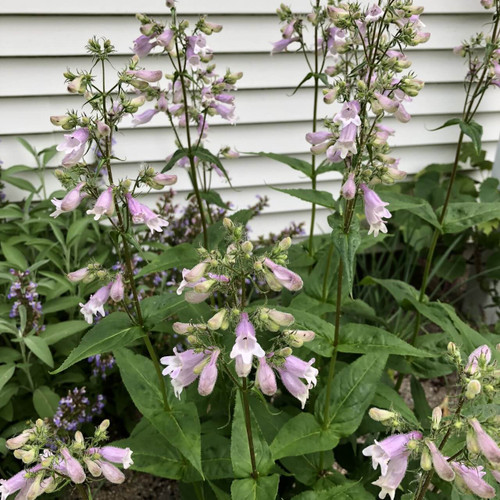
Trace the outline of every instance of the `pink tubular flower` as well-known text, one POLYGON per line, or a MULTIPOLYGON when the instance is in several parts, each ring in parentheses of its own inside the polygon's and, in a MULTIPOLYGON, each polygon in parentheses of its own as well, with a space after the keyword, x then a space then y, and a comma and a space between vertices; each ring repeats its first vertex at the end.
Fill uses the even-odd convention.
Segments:
POLYGON ((96 460, 96 463, 100 468, 104 477, 112 483, 116 484, 120 484, 125 481, 125 477, 123 473, 116 467, 110 463, 106 461, 96 460))
POLYGON ((433 465, 436 472, 439 477, 445 481, 451 482, 455 479, 455 475, 454 471, 446 459, 441 453, 436 446, 432 441, 426 441, 426 444, 430 451, 433 465))
POLYGON ((387 469, 386 474, 381 475, 377 481, 372 482, 373 485, 379 486, 381 490, 379 494, 379 499, 384 499, 388 494, 392 500, 394 500, 395 494, 406 473, 408 462, 408 454, 402 454, 397 456, 392 460, 390 462, 387 469))
POLYGON ((146 57, 153 48, 157 44, 151 41, 151 36, 142 35, 133 41, 133 52, 140 58, 146 57))
POLYGON ((282 266, 275 263, 267 257, 264 261, 264 265, 269 268, 278 282, 284 287, 291 291, 297 291, 301 289, 303 285, 303 282, 299 275, 293 272, 282 266))
POLYGON ((365 215, 370 227, 368 234, 374 234, 374 238, 378 236, 379 232, 387 233, 386 222, 382 219, 392 217, 391 213, 385 208, 390 203, 383 202, 375 192, 367 187, 363 182, 360 186, 363 191, 364 195, 365 211, 365 215))
POLYGON ((81 190, 85 184, 85 182, 80 182, 76 187, 71 190, 66 194, 62 200, 59 200, 55 198, 51 199, 52 204, 56 207, 56 210, 49 215, 54 218, 58 217, 62 213, 69 212, 75 210, 79 205, 86 195, 85 193, 81 194, 81 190))
POLYGON ((313 387, 316 385, 317 381, 318 370, 311 365, 315 362, 315 358, 313 358, 308 362, 302 360, 292 355, 286 357, 282 369, 287 371, 290 374, 296 377, 305 379, 309 386, 309 387, 313 387))
POLYGON ((134 119, 132 121, 133 126, 135 127, 149 122, 159 111, 158 109, 148 109, 150 110, 146 110, 139 114, 134 115, 134 119))
POLYGON ((357 154, 357 149, 356 140, 358 127, 352 123, 350 123, 343 127, 341 131, 338 139, 332 147, 332 151, 339 151, 341 159, 345 159, 348 154, 357 154))
POLYGON ((394 114, 395 118, 399 121, 403 123, 407 123, 411 120, 411 116, 407 111, 403 105, 402 103, 398 103, 398 105, 397 109, 394 114))
POLYGON ((153 231, 162 232, 162 227, 168 226, 168 222, 161 218, 150 209, 146 206, 140 203, 132 197, 130 193, 126 193, 127 203, 128 201, 128 207, 134 223, 145 223, 153 234, 153 231))
POLYGON ((141 80, 148 82, 155 82, 159 81, 162 77, 162 70, 127 70, 126 73, 128 75, 133 76, 141 80))
POLYGON ((357 188, 354 179, 354 173, 349 173, 348 178, 342 187, 341 190, 342 195, 345 199, 350 200, 354 198, 355 197, 357 188))
POLYGON ((462 491, 467 493, 471 492, 481 498, 495 498, 496 492, 494 488, 481 478, 487 473, 483 471, 483 466, 473 467, 468 467, 461 463, 455 462, 451 462, 451 465, 456 473, 456 482, 462 491))
POLYGON ((119 302, 123 300, 124 296, 124 286, 121 273, 119 273, 116 277, 110 288, 110 298, 115 302, 119 302))
POLYGON ((377 100, 378 105, 385 111, 391 113, 395 113, 398 109, 398 101, 392 99, 388 97, 377 92, 375 92, 374 95, 377 100))
POLYGON ((105 316, 104 307, 103 307, 107 300, 108 300, 111 286, 111 284, 107 284, 109 285, 104 286, 97 290, 95 294, 91 295, 89 301, 85 304, 80 303, 81 308, 80 311, 84 316, 85 321, 90 324, 92 324, 93 315, 99 313, 103 317, 105 316))
POLYGON ((374 22, 380 19, 383 15, 383 11, 377 4, 373 4, 368 10, 366 13, 365 20, 367 23, 374 22))
POLYGON ((61 465, 65 470, 67 474, 74 483, 79 484, 83 483, 85 481, 86 477, 84 470, 79 461, 72 456, 67 448, 61 449, 61 454, 63 458, 61 465))
POLYGON ((64 167, 70 167, 76 165, 82 158, 85 152, 87 142, 90 134, 88 128, 78 128, 70 134, 64 134, 65 141, 57 146, 57 151, 64 152, 65 155, 61 163, 64 167))
POLYGON ((279 375, 283 384, 288 391, 292 395, 296 398, 301 402, 301 408, 303 409, 307 400, 309 396, 309 392, 310 386, 305 384, 297 377, 286 370, 278 368, 279 375))
POLYGON ((105 446, 101 448, 92 448, 88 450, 88 453, 92 455, 98 453, 101 457, 110 462, 116 463, 120 463, 126 469, 130 467, 134 463, 132 459, 132 451, 128 447, 124 449, 122 448, 111 446, 105 446))
POLYGON ((473 428, 476 434, 477 443, 482 454, 489 462, 496 466, 500 465, 500 449, 495 441, 485 432, 477 419, 473 418, 469 422, 473 428))
POLYGON ((333 135, 331 132, 323 131, 320 131, 316 132, 311 132, 306 134, 306 141, 313 145, 317 145, 322 143, 333 137, 333 135))
POLYGON ((359 115, 360 109, 360 105, 358 101, 354 100, 354 101, 345 102, 340 112, 336 114, 333 121, 336 123, 342 123, 342 128, 350 124, 361 126, 361 121, 359 115))
MULTIPOLYGON (((244 366, 247 367, 252 364, 253 356, 260 357, 265 356, 265 352, 257 342, 254 328, 248 317, 248 313, 241 313, 240 317, 240 321, 237 326, 235 333, 237 338, 230 354, 230 359, 240 358, 244 366)), ((247 375, 239 375, 243 377, 247 375)))
POLYGON ((418 440, 422 439, 422 434, 417 431, 413 431, 406 434, 397 434, 390 436, 382 441, 381 442, 375 441, 375 444, 367 447, 362 451, 363 455, 372 457, 372 464, 374 469, 380 466, 382 475, 385 476, 388 471, 388 466, 390 462, 397 457, 403 455, 408 459, 409 453, 407 446, 410 440, 418 440))
POLYGON ((276 378, 273 370, 267 362, 267 358, 264 356, 259 358, 259 364, 257 369, 256 378, 257 383, 259 387, 263 394, 270 396, 274 395, 277 391, 277 387, 276 378))
POLYGON ((490 348, 486 345, 482 345, 474 350, 469 356, 467 366, 466 364, 465 371, 470 374, 474 374, 477 373, 480 367, 479 365, 480 359, 484 364, 488 364, 490 362, 492 354, 490 348))
POLYGON ((273 46, 271 53, 272 54, 278 53, 286 50, 289 45, 294 42, 299 40, 299 37, 294 37, 290 38, 283 38, 272 44, 273 46))
POLYGON ((112 185, 100 194, 92 210, 87 210, 87 215, 94 215, 94 220, 98 220, 104 215, 108 216, 108 217, 112 215, 114 211, 113 190, 112 185))
POLYGON ((9 496, 24 488, 27 484, 29 480, 25 477, 28 471, 22 470, 7 480, 4 479, 0 479, 0 492, 2 500, 6 500, 9 496))
POLYGON ((174 33, 173 31, 169 29, 165 29, 162 34, 157 37, 156 40, 158 45, 167 49, 167 50, 171 50, 173 47, 173 43, 174 33))
POLYGON ((165 356, 160 359, 160 363, 167 366, 162 372, 164 376, 170 376, 175 395, 180 399, 180 395, 183 389, 195 381, 199 374, 194 372, 194 368, 202 362, 206 356, 203 352, 196 352, 192 349, 179 353, 175 347, 173 356, 165 356))
POLYGON ((212 393, 217 379, 218 374, 217 365, 217 360, 220 353, 220 349, 215 349, 212 353, 210 359, 208 363, 203 369, 201 373, 198 386, 198 390, 199 394, 203 396, 207 396, 212 393))
POLYGON ((85 267, 69 273, 67 274, 67 278, 72 282, 78 282, 84 279, 89 275, 89 271, 87 267, 85 267))
POLYGON ((153 178, 153 181, 158 184, 162 186, 172 185, 176 183, 177 181, 177 176, 175 175, 161 173, 157 173, 153 178))

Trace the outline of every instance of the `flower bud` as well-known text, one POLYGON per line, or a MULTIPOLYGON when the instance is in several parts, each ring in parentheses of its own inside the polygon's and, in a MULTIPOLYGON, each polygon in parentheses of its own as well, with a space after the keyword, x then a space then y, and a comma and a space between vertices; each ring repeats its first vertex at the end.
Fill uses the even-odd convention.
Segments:
POLYGON ((83 459, 90 473, 93 477, 100 477, 102 473, 101 469, 98 464, 94 461, 86 457, 83 459))
POLYGON ((242 243, 241 247, 243 251, 244 252, 249 255, 252 253, 253 249, 253 245, 251 241, 246 241, 242 243))
POLYGON ((451 342, 449 342, 447 348, 449 354, 453 357, 460 357, 460 352, 455 343, 451 342))
MULTIPOLYGON (((262 268, 263 275, 266 282, 270 289, 274 291, 280 291, 283 287, 273 273, 266 268, 262 268)), ((260 268, 262 265, 262 263, 255 263, 254 268, 256 268, 257 264, 260 264, 260 268)))
POLYGON ((223 219, 223 224, 226 229, 230 230, 234 229, 234 223, 227 217, 223 219))
POLYGON ((86 90, 86 85, 84 81, 83 80, 83 75, 74 79, 68 84, 67 88, 68 92, 75 94, 77 93, 84 94, 86 90))
POLYGON ((65 115, 59 115, 57 116, 51 116, 50 119, 51 123, 56 126, 59 126, 66 130, 68 129, 67 126, 70 126, 70 128, 74 128, 70 125, 72 120, 69 116, 65 115))
POLYGON ((29 464, 35 460, 35 452, 33 449, 27 450, 15 449, 14 454, 15 458, 22 460, 24 464, 29 464))
POLYGON ((356 186, 354 179, 354 173, 349 173, 348 178, 344 184, 341 188, 341 192, 343 197, 347 200, 351 200, 355 197, 357 189, 356 186))
POLYGON ((273 309, 265 309, 265 311, 268 315, 269 319, 280 326, 284 326, 284 327, 292 325, 296 321, 292 314, 283 312, 273 309))
POLYGON ((439 406, 438 406, 433 409, 432 414, 432 427, 435 431, 439 429, 441 420, 443 415, 442 410, 439 406))
POLYGON ((172 325, 174 332, 180 335, 186 335, 192 332, 194 328, 193 327, 190 323, 186 323, 176 322, 172 325))
POLYGON ((468 451, 473 455, 479 455, 480 451, 479 445, 476 436, 475 432, 471 429, 470 428, 467 432, 466 439, 466 443, 468 451))
POLYGON ((110 426, 110 422, 109 419, 106 419, 102 421, 98 428, 99 431, 101 432, 105 432, 108 428, 110 426))
POLYGON ((278 245, 278 248, 282 251, 287 251, 290 247, 292 243, 292 239, 290 237, 286 237, 280 241, 278 245))
POLYGON ((76 431, 75 434, 75 445, 76 443, 79 447, 83 447, 84 443, 84 438, 83 434, 79 431, 76 431))
POLYGON ((433 465, 436 472, 439 477, 445 481, 451 482, 455 479, 455 474, 453 470, 448 462, 438 449, 435 444, 431 441, 426 441, 426 444, 430 451, 433 465))
POLYGON ((480 394, 482 389, 481 384, 478 380, 472 380, 468 383, 465 394, 466 398, 470 399, 474 399, 476 396, 480 394))
POLYGON ((29 440, 30 436, 32 432, 31 430, 25 430, 19 435, 6 441, 5 446, 10 450, 15 450, 24 446, 29 440))
POLYGON ((119 273, 111 286, 110 291, 110 295, 111 299, 115 302, 119 302, 123 300, 124 298, 124 286, 121 273, 119 273))
POLYGON ((209 319, 207 323, 208 327, 212 330, 217 330, 221 328, 224 322, 227 313, 227 309, 222 309, 209 319))
POLYGON ((196 265, 183 276, 184 280, 190 283, 198 282, 204 275, 206 271, 209 266, 208 262, 204 261, 196 265))
POLYGON ((431 457, 429 451, 425 448, 424 448, 421 455, 420 464, 421 468, 425 471, 430 471, 432 468, 432 462, 431 457))
POLYGON ((384 422, 393 419, 397 416, 394 412, 374 407, 372 407, 369 411, 369 417, 378 422, 384 422))
POLYGON ((194 286, 194 291, 199 294, 205 294, 209 292, 212 287, 217 281, 213 279, 209 279, 199 283, 194 286))

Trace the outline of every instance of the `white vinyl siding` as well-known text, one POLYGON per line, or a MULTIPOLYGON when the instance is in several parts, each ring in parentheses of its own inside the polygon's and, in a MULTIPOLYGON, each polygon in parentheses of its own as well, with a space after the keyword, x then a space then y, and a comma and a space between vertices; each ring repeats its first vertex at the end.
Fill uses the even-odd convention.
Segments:
MULTIPOLYGON (((234 190, 225 183, 216 179, 214 185, 225 199, 241 208, 254 203, 257 194, 270 196, 270 206, 260 218, 252 223, 255 234, 278 229, 292 221, 309 221, 308 204, 275 191, 270 187, 308 187, 308 182, 302 175, 274 161, 251 154, 260 151, 292 154, 308 160, 308 146, 303 137, 311 128, 312 90, 309 83, 293 96, 289 95, 308 70, 301 54, 269 54, 271 43, 280 37, 278 20, 275 14, 280 0, 178 0, 179 11, 193 21, 199 13, 210 14, 210 20, 224 25, 223 31, 209 38, 219 73, 228 68, 245 73, 236 96, 238 123, 232 126, 221 120, 214 120, 210 130, 208 147, 215 152, 220 145, 231 145, 243 153, 241 159, 224 162, 231 175, 234 190)), ((20 0, 0 4, 0 154, 5 166, 31 161, 15 137, 23 137, 40 149, 61 141, 62 132, 50 124, 49 116, 64 113, 67 108, 79 108, 84 98, 67 94, 62 73, 67 69, 88 68, 91 62, 85 55, 84 45, 93 35, 109 37, 118 51, 112 62, 118 70, 126 63, 134 37, 139 36, 138 23, 134 18, 135 9, 166 19, 164 0, 88 0, 84 2, 20 0)), ((409 57, 413 62, 412 70, 427 83, 425 89, 407 108, 414 117, 406 126, 388 118, 387 123, 398 131, 390 142, 394 147, 394 155, 401 157, 400 168, 413 174, 429 163, 451 161, 457 134, 456 128, 429 131, 461 112, 464 97, 462 81, 466 70, 462 59, 452 54, 451 49, 479 29, 489 18, 478 0, 425 0, 417 3, 425 6, 427 12, 421 17, 432 35, 429 43, 410 50, 409 57)), ((161 169, 164 157, 173 152, 172 132, 164 127, 167 121, 158 115, 148 124, 132 129, 130 120, 123 122, 117 135, 116 155, 126 161, 118 167, 120 176, 132 175, 143 161, 161 169)), ((498 91, 488 93, 476 118, 484 127, 484 146, 492 160, 500 131, 500 97, 498 91)), ((339 174, 331 173, 320 177, 319 188, 339 192, 339 174)), ((177 167, 179 200, 190 191, 188 176, 177 167)), ((144 60, 149 69, 166 69, 164 58, 151 56, 144 60)), ((297 12, 308 12, 309 0, 286 1, 297 12)), ((319 210, 317 231, 326 230, 326 210, 319 210)), ((59 187, 49 170, 47 181, 49 192, 59 187)), ((321 104, 320 117, 333 112, 334 107, 321 104)), ((10 199, 17 199, 20 193, 9 188, 10 199)), ((57 156, 50 166, 57 167, 57 156)))

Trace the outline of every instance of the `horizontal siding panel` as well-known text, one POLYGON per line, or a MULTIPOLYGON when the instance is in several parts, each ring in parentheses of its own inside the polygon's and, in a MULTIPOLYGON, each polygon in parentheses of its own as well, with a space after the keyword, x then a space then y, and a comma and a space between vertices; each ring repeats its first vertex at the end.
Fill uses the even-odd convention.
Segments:
MULTIPOLYGON (((292 90, 278 89, 264 90, 241 90, 236 95, 237 116, 239 124, 290 122, 310 120, 313 93, 313 89, 301 89, 291 97, 292 90)), ((64 114, 68 109, 79 109, 84 102, 84 97, 68 95, 63 97, 42 97, 0 98, 0 107, 3 119, 0 123, 0 135, 20 135, 49 132, 53 130, 60 130, 52 125, 49 120, 50 115, 64 114)), ((418 98, 405 106, 413 116, 425 115, 461 114, 464 97, 463 84, 430 84, 424 88, 418 98)), ((500 100, 496 89, 491 89, 482 102, 480 111, 500 111, 500 100)), ((326 105, 321 99, 318 117, 332 116, 339 109, 339 105, 326 105)), ((163 113, 154 117, 152 121, 140 127, 144 128, 168 126, 168 118, 163 113)), ((120 126, 121 129, 132 128, 131 117, 126 117, 120 126)), ((220 117, 211 118, 209 123, 225 123, 220 117)), ((146 102, 141 111, 149 108, 153 105, 146 102)))
MULTIPOLYGON (((244 124, 236 126, 215 126, 211 128, 208 147, 215 152, 222 146, 230 145, 243 152, 268 151, 290 153, 307 152, 307 144, 304 139, 306 133, 310 131, 309 123, 297 123, 261 124, 244 124)), ((173 151, 173 133, 169 130, 158 128, 137 128, 130 130, 125 130, 115 135, 116 140, 115 155, 129 162, 160 161, 173 151)), ((457 140, 457 127, 450 127, 434 132, 430 130, 439 126, 452 115, 435 117, 414 117, 410 124, 402 124, 392 119, 387 119, 384 123, 397 131, 391 142, 393 145, 403 147, 453 143, 457 140)), ((500 121, 497 113, 480 113, 475 119, 484 126, 483 141, 497 141, 500 133, 500 121)), ((18 155, 19 148, 14 146, 17 142, 14 136, 5 136, 0 146, 2 158, 7 165, 16 163, 27 162, 29 157, 25 154, 18 155)), ((62 133, 35 134, 28 138, 36 148, 41 149, 62 140, 62 133)))
MULTIPOLYGON (((74 57, 60 58, 38 57, 36 58, 0 58, 2 77, 0 81, 0 96, 22 96, 67 95, 63 74, 66 68, 83 69, 90 67, 90 59, 86 57, 74 57)), ((215 61, 221 73, 228 67, 235 71, 243 71, 244 76, 238 83, 239 89, 276 88, 289 88, 299 83, 308 70, 302 55, 293 53, 271 56, 267 53, 261 54, 222 54, 216 56, 215 61)), ((431 52, 419 51, 412 52, 411 57, 413 64, 411 69, 422 79, 428 83, 461 82, 464 78, 466 71, 463 58, 453 55, 448 49, 431 52)), ((166 60, 159 57, 148 57, 144 64, 150 69, 167 69, 166 60)), ((111 59, 116 69, 123 68, 129 58, 117 56, 111 59)), ((307 82, 305 86, 311 86, 312 82, 307 82)))
MULTIPOLYGON (((85 46, 89 38, 95 35, 108 37, 120 54, 130 54, 133 39, 140 34, 138 28, 139 24, 133 17, 99 16, 78 15, 73 17, 57 16, 29 16, 25 17, 7 16, 0 18, 0 56, 48 56, 82 55, 86 53, 85 46), (31 36, 19 36, 20 27, 31 36)), ((268 52, 271 48, 271 43, 280 38, 278 22, 275 16, 228 16, 218 19, 214 16, 213 21, 221 21, 224 25, 222 32, 209 38, 209 44, 216 52, 268 52)), ((451 14, 445 16, 429 14, 423 19, 432 35, 430 41, 424 45, 427 50, 436 49, 451 48, 480 28, 490 18, 480 14, 459 15, 451 14)))
MULTIPOLYGON (((133 14, 138 11, 142 12, 163 14, 167 11, 164 0, 141 0, 140 5, 129 1, 119 0, 87 0, 83 2, 70 2, 66 0, 51 0, 47 2, 41 2, 37 0, 19 0, 15 2, 5 2, 0 8, 0 13, 17 14, 86 14, 90 13, 101 14, 133 14)), ((178 12, 192 14, 204 13, 209 14, 224 14, 228 13, 239 14, 267 14, 274 13, 280 2, 271 0, 254 0, 250 2, 243 0, 206 0, 202 3, 189 0, 180 0, 177 4, 178 12)), ((415 3, 424 6, 426 12, 439 13, 458 12, 469 13, 475 13, 484 11, 478 0, 421 0, 415 3)), ((310 0, 289 0, 285 3, 290 6, 294 12, 310 12, 310 0)), ((365 4, 369 0, 364 0, 365 4)))

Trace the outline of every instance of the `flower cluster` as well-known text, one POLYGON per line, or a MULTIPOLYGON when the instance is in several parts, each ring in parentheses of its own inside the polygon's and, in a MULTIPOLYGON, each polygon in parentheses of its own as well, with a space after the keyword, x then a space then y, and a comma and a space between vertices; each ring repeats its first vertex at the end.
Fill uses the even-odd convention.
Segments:
POLYGON ((35 333, 43 331, 44 327, 41 321, 42 313, 42 303, 38 300, 39 296, 36 290, 38 285, 31 280, 31 274, 29 270, 21 271, 10 269, 10 274, 15 277, 15 281, 13 282, 7 295, 7 299, 11 300, 15 300, 8 315, 12 318, 21 318, 19 308, 23 307, 26 313, 26 324, 23 330, 27 333, 33 330, 35 333))
POLYGON ((418 95, 424 84, 410 72, 404 73, 411 64, 402 51, 408 46, 414 46, 426 42, 430 35, 426 32, 420 18, 423 8, 413 6, 411 1, 387 1, 363 5, 357 2, 329 2, 325 7, 318 3, 307 16, 293 14, 289 8, 283 5, 278 10, 279 19, 284 23, 281 40, 274 44, 273 52, 283 51, 291 44, 295 43, 306 49, 305 35, 308 24, 318 36, 314 43, 319 56, 320 71, 323 82, 330 82, 323 92, 325 104, 336 103, 342 107, 330 118, 325 119, 325 130, 308 133, 305 138, 311 146, 311 152, 316 155, 326 154, 326 162, 333 163, 344 162, 345 166, 342 196, 354 204, 359 193, 364 197, 367 222, 375 237, 381 232, 387 232, 385 219, 391 216, 385 205, 368 186, 379 182, 392 183, 406 175, 398 169, 399 160, 390 156, 387 140, 395 131, 381 123, 384 116, 389 115, 406 124, 411 118, 404 105, 418 95))
POLYGON ((76 431, 82 424, 91 422, 94 417, 101 414, 105 404, 105 399, 103 395, 98 395, 94 404, 92 404, 86 395, 86 391, 85 387, 69 390, 67 396, 61 399, 55 414, 52 420, 53 425, 58 429, 62 429, 68 431, 76 431))
MULTIPOLYGON (((454 344, 450 343, 448 350, 450 356, 457 366, 462 388, 462 392, 454 414, 450 414, 447 404, 439 406, 433 409, 430 435, 426 438, 419 430, 404 434, 395 434, 364 449, 363 454, 371 457, 374 469, 381 466, 381 477, 373 483, 381 488, 379 499, 389 495, 392 500, 407 471, 408 459, 412 453, 420 456, 420 467, 424 472, 424 480, 417 491, 417 498, 424 498, 426 485, 425 475, 433 470, 442 481, 453 482, 460 491, 466 494, 473 494, 483 498, 495 498, 496 490, 483 479, 487 468, 496 480, 500 483, 500 453, 497 417, 490 417, 481 424, 474 415, 481 414, 480 405, 478 414, 474 405, 480 397, 486 398, 485 404, 494 400, 495 395, 500 387, 500 374, 495 364, 491 362, 492 354, 490 348, 486 345, 480 346, 470 354, 464 366, 460 352, 454 344), (463 430, 467 430, 466 440, 462 450, 450 457, 443 454, 448 440, 453 433, 463 440, 463 430), (488 390, 481 390, 483 385, 488 386, 488 390)), ((408 426, 397 412, 371 407, 369 414, 371 418, 394 429, 400 429, 408 426)))
POLYGON ((109 426, 109 421, 105 420, 97 427, 93 436, 86 439, 79 430, 74 434, 74 439, 69 444, 58 440, 50 426, 39 419, 34 425, 17 436, 8 440, 6 444, 7 448, 14 451, 14 456, 22 461, 25 468, 9 479, 0 481, 0 492, 3 499, 15 493, 19 492, 16 498, 34 499, 45 493, 51 493, 69 483, 80 485, 89 480, 88 476, 96 478, 102 476, 112 483, 119 484, 126 480, 123 472, 113 464, 120 464, 126 469, 133 464, 132 450, 102 445, 108 438, 106 430, 109 426), (51 448, 47 447, 48 442, 52 444, 51 448))
POLYGON ((161 358, 160 362, 166 366, 163 373, 171 378, 176 395, 180 396, 183 389, 199 378, 198 390, 201 395, 208 395, 213 391, 218 375, 218 368, 223 368, 230 373, 231 368, 238 377, 246 379, 256 364, 255 384, 263 394, 271 396, 277 392, 276 373, 286 388, 304 406, 309 395, 309 391, 316 383, 318 370, 312 366, 314 358, 307 362, 292 354, 292 348, 298 348, 315 337, 312 331, 293 328, 296 319, 289 313, 263 306, 250 313, 244 310, 248 283, 253 283, 264 294, 285 288, 293 292, 302 289, 302 280, 297 274, 285 267, 290 238, 283 239, 266 255, 254 255, 252 242, 246 240, 243 228, 235 225, 230 219, 224 219, 224 225, 232 240, 225 252, 200 250, 202 261, 191 269, 184 269, 182 273, 183 279, 176 293, 183 294, 187 302, 198 303, 207 300, 212 294, 221 293, 226 297, 224 306, 216 309, 213 316, 205 323, 173 323, 174 333, 186 336, 190 348, 181 352, 178 348, 174 348, 174 355, 161 358), (226 352, 224 340, 228 331, 234 331, 234 343, 230 353, 226 352))
POLYGON ((115 365, 115 361, 114 357, 110 354, 105 355, 101 354, 97 354, 97 355, 87 358, 88 362, 91 363, 92 369, 92 375, 95 377, 99 377, 105 380, 108 372, 115 365))

